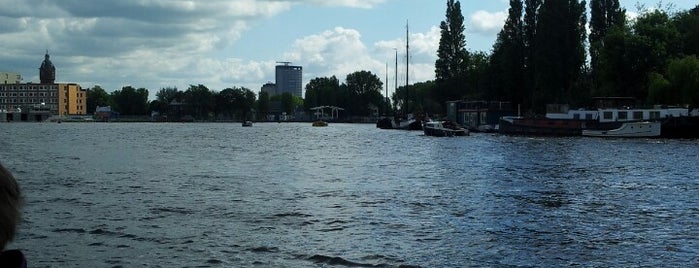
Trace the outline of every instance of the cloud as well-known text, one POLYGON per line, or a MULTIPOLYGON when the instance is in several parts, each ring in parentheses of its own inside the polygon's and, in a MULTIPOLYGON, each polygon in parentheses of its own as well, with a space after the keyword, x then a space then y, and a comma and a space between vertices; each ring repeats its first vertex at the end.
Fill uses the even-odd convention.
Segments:
POLYGON ((473 32, 488 35, 496 34, 501 30, 507 17, 507 12, 503 11, 494 13, 480 10, 472 14, 470 18, 471 26, 473 32))
MULTIPOLYGON (((399 70, 398 69, 399 84, 403 86, 405 79, 405 39, 386 40, 374 43, 372 47, 367 47, 361 39, 361 34, 355 29, 337 27, 332 30, 328 30, 321 33, 310 35, 296 40, 291 51, 285 54, 285 58, 304 67, 304 84, 314 78, 336 76, 341 82, 348 74, 359 71, 369 71, 378 76, 381 80, 385 80, 386 75, 390 76, 389 83, 393 85, 395 77, 395 53, 398 52, 399 70), (386 74, 387 64, 391 71, 386 74)), ((410 33, 410 82, 434 80, 434 64, 440 36, 439 28, 435 26, 426 33, 410 33)))
MULTIPOLYGON (((2 71, 19 72, 26 82, 38 82, 38 67, 43 59, 44 52, 48 50, 57 69, 57 81, 62 82, 76 82, 86 88, 98 85, 110 91, 129 85, 148 88, 152 98, 160 88, 175 86, 183 90, 190 84, 203 84, 213 90, 221 90, 227 87, 242 86, 258 91, 261 85, 274 77, 275 55, 269 55, 269 59, 242 59, 243 55, 230 55, 231 47, 261 21, 289 11, 298 5, 328 6, 366 9, 375 7, 388 0, 350 0, 330 1, 308 0, 153 0, 88 1, 74 0, 53 1, 36 0, 5 0, 2 5, 14 8, 0 10, 0 38, 4 39, 0 57, 3 61, 2 71)), ((304 66, 304 82, 316 77, 336 75, 341 81, 349 73, 367 69, 380 77, 384 76, 386 58, 393 53, 393 47, 403 47, 401 40, 394 40, 390 49, 386 49, 379 43, 367 46, 358 30, 339 27, 298 38, 285 55, 289 60, 304 66)), ((426 60, 428 69, 436 47, 435 34, 438 30, 433 29, 428 33, 411 34, 412 57, 417 71, 426 60)))
POLYGON ((296 1, 299 2, 305 2, 322 5, 329 6, 341 6, 346 7, 363 8, 367 9, 372 8, 387 1, 388 0, 335 0, 331 1, 323 0, 312 0, 308 1, 296 1))
POLYGON ((360 33, 356 30, 337 27, 332 30, 328 30, 321 33, 307 36, 296 40, 291 51, 286 53, 285 57, 296 64, 300 64, 304 66, 304 77, 309 78, 331 76, 335 75, 342 81, 346 75, 357 71, 366 70, 371 71, 376 74, 376 70, 383 68, 384 64, 372 58, 363 42, 362 43, 360 33))

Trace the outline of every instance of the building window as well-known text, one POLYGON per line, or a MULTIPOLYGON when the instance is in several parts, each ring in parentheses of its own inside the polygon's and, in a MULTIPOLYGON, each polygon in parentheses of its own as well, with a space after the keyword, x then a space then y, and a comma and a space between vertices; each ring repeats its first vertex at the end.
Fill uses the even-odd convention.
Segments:
POLYGON ((643 112, 641 111, 634 111, 633 114, 633 119, 638 120, 643 119, 643 112))
POLYGON ((624 111, 620 111, 618 114, 618 119, 621 120, 626 120, 628 116, 628 112, 624 111))
POLYGON ((613 119, 613 113, 610 111, 607 111, 603 112, 603 117, 605 120, 609 120, 613 119))

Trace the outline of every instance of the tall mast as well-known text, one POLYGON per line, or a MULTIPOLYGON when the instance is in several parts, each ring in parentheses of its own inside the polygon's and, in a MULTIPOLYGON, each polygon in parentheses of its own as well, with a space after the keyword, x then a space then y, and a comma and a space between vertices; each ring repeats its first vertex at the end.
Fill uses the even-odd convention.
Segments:
POLYGON ((408 86, 409 82, 409 27, 407 21, 406 23, 406 87, 408 86))
POLYGON ((385 70, 386 78, 385 93, 384 102, 386 102, 386 111, 385 109, 384 114, 385 116, 388 112, 390 105, 390 101, 387 102, 386 100, 389 100, 388 92, 389 84, 389 78, 388 67, 388 63, 386 62, 385 70))
POLYGON ((409 80, 409 28, 408 21, 406 21, 406 81, 405 85, 406 97, 406 102, 405 104, 406 108, 406 112, 409 112, 408 108, 409 98, 409 92, 408 88, 409 80))
POLYGON ((396 79, 396 81, 393 85, 394 89, 393 92, 398 92, 398 49, 396 48, 393 49, 396 50, 396 68, 394 69, 396 72, 396 74, 394 78, 396 79))

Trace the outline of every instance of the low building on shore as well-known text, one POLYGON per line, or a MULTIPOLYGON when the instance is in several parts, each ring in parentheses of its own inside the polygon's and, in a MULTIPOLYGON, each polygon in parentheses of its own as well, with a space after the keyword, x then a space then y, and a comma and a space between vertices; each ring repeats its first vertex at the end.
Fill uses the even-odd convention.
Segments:
POLYGON ((0 83, 0 118, 0 122, 17 121, 43 121, 52 116, 63 116, 86 115, 87 99, 87 92, 75 83, 55 83, 55 67, 51 62, 47 52, 40 68, 40 83, 21 83, 21 75, 10 73, 0 73, 0 78, 7 78, 0 83))

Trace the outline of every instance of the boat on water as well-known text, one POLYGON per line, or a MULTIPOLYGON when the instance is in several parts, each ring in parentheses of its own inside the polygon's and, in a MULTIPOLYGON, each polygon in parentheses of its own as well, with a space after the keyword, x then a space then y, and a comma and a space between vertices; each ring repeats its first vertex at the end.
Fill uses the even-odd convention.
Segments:
MULTIPOLYGON (((416 118, 411 112, 404 118, 402 118, 397 116, 392 119, 389 117, 385 117, 377 121, 377 128, 386 129, 391 129, 412 130, 419 131, 423 130, 423 120, 416 118)), ((406 60, 405 64, 406 70, 405 83, 406 87, 409 85, 409 57, 409 32, 408 25, 406 25, 406 60)), ((395 85, 398 86, 398 79, 397 81, 398 73, 397 74, 398 67, 398 53, 396 49, 396 81, 395 85)), ((408 102, 406 101, 403 111, 410 111, 408 106, 408 102)), ((406 95, 405 99, 408 99, 408 90, 406 89, 406 95)))
POLYGON ((418 131, 423 130, 422 124, 422 120, 414 117, 411 113, 408 116, 403 118, 399 117, 393 118, 387 117, 381 118, 383 119, 378 120, 376 126, 381 129, 389 129, 412 130, 416 130, 418 131))
POLYGON ((426 121, 423 126, 423 131, 426 136, 448 137, 459 136, 469 136, 469 130, 458 125, 450 121, 426 121))
MULTIPOLYGON (((633 136, 629 133, 632 127, 641 126, 643 122, 657 122, 650 125, 660 124, 660 134, 655 137, 674 138, 699 138, 699 112, 682 107, 669 107, 657 105, 649 108, 635 108, 631 106, 619 106, 599 105, 597 109, 580 109, 574 110, 568 109, 567 105, 548 105, 545 117, 505 116, 500 119, 498 133, 513 135, 556 136, 581 136, 586 129, 588 134, 616 133, 620 135, 633 136)), ((627 100, 627 98, 595 98, 600 102, 612 100, 614 101, 627 100)), ((642 135, 655 135, 651 131, 642 135)))
POLYGON ((407 114, 409 115, 405 118, 397 118, 392 121, 392 129, 413 130, 422 130, 422 125, 421 120, 417 118, 412 114, 407 114))
POLYGON ((244 121, 243 123, 242 121, 242 126, 245 127, 252 127, 253 125, 252 121, 244 121))
POLYGON ((619 128, 608 130, 586 129, 582 130, 582 135, 592 137, 606 137, 629 138, 642 138, 659 137, 661 134, 661 121, 640 121, 638 122, 629 122, 623 123, 619 128))
POLYGON ((312 126, 317 127, 324 127, 328 126, 328 123, 324 121, 320 120, 319 120, 312 122, 312 126))

